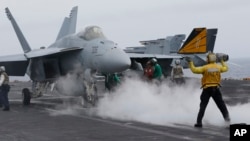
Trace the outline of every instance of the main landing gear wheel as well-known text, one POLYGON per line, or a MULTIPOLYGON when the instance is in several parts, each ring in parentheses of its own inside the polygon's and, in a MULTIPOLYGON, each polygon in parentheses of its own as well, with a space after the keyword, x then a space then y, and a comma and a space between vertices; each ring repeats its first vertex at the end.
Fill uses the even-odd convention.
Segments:
POLYGON ((23 105, 30 105, 31 95, 31 93, 28 88, 24 88, 22 91, 22 96, 23 100, 22 103, 23 101, 23 105))

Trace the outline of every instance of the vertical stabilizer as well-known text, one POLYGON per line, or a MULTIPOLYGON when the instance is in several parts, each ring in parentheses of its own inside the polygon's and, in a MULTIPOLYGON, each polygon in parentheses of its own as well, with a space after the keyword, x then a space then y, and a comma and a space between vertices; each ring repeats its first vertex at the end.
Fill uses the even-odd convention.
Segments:
MULTIPOLYGON (((186 36, 185 34, 178 34, 180 35, 176 35, 171 38, 170 37, 169 43, 170 41, 170 53, 177 53, 181 46, 186 36)), ((168 41, 168 36, 167 39, 168 41)))
POLYGON ((206 46, 207 40, 206 35, 207 37, 207 32, 206 28, 195 28, 191 33, 183 45, 180 49, 178 53, 185 54, 202 53, 206 53, 206 46))
POLYGON ((65 17, 65 18, 62 25, 60 30, 59 32, 56 40, 58 40, 63 37, 67 35, 75 33, 76 28, 77 16, 78 7, 76 6, 77 7, 73 7, 69 16, 70 17, 65 17))
POLYGON ((207 29, 207 53, 208 51, 213 52, 216 38, 217 33, 217 29, 207 29))
POLYGON ((184 54, 193 54, 202 53, 206 53, 209 51, 213 52, 216 38, 217 33, 217 29, 216 28, 214 29, 198 28, 194 28, 193 30, 185 42, 179 50, 179 52, 177 53, 184 54))
POLYGON ((5 9, 7 16, 11 22, 13 27, 15 31, 19 41, 23 49, 24 53, 28 53, 27 52, 31 51, 31 49, 23 34, 17 24, 14 18, 8 8, 5 8, 5 9))

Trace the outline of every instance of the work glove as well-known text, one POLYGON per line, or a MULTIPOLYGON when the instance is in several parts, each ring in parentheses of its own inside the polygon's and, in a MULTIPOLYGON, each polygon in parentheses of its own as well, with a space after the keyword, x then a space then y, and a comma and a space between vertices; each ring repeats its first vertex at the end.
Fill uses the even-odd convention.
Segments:
POLYGON ((228 61, 229 60, 229 56, 227 55, 223 55, 222 59, 224 60, 222 61, 228 61))
POLYGON ((192 61, 192 58, 190 57, 184 57, 185 59, 188 63, 192 61))
POLYGON ((217 62, 225 61, 225 62, 229 60, 229 55, 221 53, 216 53, 217 62))

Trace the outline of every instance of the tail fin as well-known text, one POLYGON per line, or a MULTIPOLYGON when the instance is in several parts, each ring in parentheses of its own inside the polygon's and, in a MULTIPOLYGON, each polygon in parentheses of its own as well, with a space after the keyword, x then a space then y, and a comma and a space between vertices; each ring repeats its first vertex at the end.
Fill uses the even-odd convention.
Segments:
POLYGON ((184 34, 181 34, 173 36, 169 36, 165 39, 170 43, 170 53, 177 53, 181 46, 183 42, 186 37, 186 35, 184 34))
POLYGON ((213 52, 216 38, 217 33, 217 29, 207 29, 207 52, 210 52, 208 51, 213 52))
POLYGON ((193 30, 181 48, 180 48, 178 53, 183 54, 187 54, 202 53, 206 53, 209 51, 213 51, 216 37, 217 31, 217 29, 213 29, 199 28, 194 28, 193 30))
POLYGON ((22 32, 16 22, 14 18, 8 8, 5 8, 5 9, 7 16, 11 22, 13 27, 15 31, 19 41, 23 49, 24 53, 26 53, 30 51, 31 51, 31 49, 22 32))
POLYGON ((76 6, 77 7, 73 7, 69 16, 70 17, 65 17, 65 18, 62 25, 60 30, 59 32, 56 40, 58 40, 63 37, 67 35, 75 33, 76 28, 77 16, 78 7, 76 6))

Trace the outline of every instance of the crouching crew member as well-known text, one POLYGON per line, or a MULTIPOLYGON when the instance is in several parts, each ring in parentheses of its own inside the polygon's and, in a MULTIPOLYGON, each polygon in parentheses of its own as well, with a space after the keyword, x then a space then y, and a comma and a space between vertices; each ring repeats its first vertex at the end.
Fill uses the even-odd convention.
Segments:
POLYGON ((105 78, 105 88, 106 88, 110 91, 114 91, 115 87, 117 87, 120 83, 120 79, 116 73, 112 74, 104 74, 105 78))

